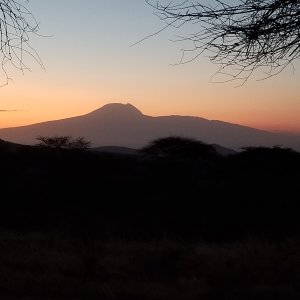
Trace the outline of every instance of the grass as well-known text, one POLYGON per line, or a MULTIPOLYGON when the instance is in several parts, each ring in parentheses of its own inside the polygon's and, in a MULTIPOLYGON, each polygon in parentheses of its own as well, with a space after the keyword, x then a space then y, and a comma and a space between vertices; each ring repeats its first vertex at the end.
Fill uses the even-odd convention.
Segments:
POLYGON ((123 239, 105 239, 98 237, 91 241, 55 233, 36 233, 20 234, 15 232, 1 231, 0 236, 0 299, 134 299, 250 299, 300 299, 300 239, 292 238, 282 241, 261 240, 252 238, 237 242, 227 243, 187 242, 180 240, 163 239, 147 241, 142 241, 123 239))

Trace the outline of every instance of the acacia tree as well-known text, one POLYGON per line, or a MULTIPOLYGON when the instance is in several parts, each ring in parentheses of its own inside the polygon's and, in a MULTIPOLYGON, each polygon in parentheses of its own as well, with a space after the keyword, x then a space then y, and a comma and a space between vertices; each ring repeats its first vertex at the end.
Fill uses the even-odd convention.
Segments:
POLYGON ((181 63, 193 61, 202 54, 206 54, 213 63, 220 65, 215 75, 225 75, 230 77, 221 81, 234 80, 241 80, 242 85, 258 68, 264 72, 262 79, 278 74, 285 68, 300 57, 300 0, 234 0, 230 1, 216 0, 194 0, 164 1, 144 0, 155 9, 160 19, 167 23, 158 33, 169 27, 179 28, 187 25, 196 27, 195 31, 187 35, 178 37, 176 41, 191 42, 192 47, 183 51, 181 63))
POLYGON ((182 137, 178 136, 168 136, 153 140, 147 145, 140 150, 141 153, 153 155, 164 158, 182 159, 188 160, 192 160, 200 158, 214 158, 218 156, 216 150, 213 146, 191 138, 182 137))
POLYGON ((28 0, 21 0, 17 1, 13 0, 0 0, 0 63, 4 76, 4 84, 3 82, 3 77, 0 85, 7 85, 10 79, 8 73, 9 68, 13 67, 23 72, 30 69, 25 64, 24 60, 27 55, 34 60, 43 68, 42 62, 37 52, 32 47, 29 42, 32 35, 38 35, 38 23, 31 12, 24 6, 28 0))
POLYGON ((50 148, 61 149, 67 149, 84 150, 89 148, 91 144, 90 142, 81 137, 74 139, 70 136, 38 136, 36 139, 40 142, 36 145, 38 146, 50 148))

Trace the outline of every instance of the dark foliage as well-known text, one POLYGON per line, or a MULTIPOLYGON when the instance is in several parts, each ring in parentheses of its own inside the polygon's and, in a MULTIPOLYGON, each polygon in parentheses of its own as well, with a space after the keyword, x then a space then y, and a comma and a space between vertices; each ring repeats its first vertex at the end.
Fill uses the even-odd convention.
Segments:
MULTIPOLYGON (((195 145, 200 147, 199 157, 193 154, 187 160, 182 160, 182 156, 172 155, 172 159, 148 154, 132 155, 113 154, 42 147, 19 147, 13 150, 1 150, 0 158, 1 168, 1 199, 0 226, 25 231, 31 230, 62 231, 77 235, 88 236, 100 233, 106 236, 126 237, 144 239, 166 236, 188 239, 225 240, 235 240, 251 235, 273 238, 282 238, 299 234, 300 227, 298 198, 300 173, 300 153, 288 149, 276 148, 250 148, 226 158, 218 156, 206 145, 192 141, 194 154, 195 145)), ((173 140, 178 147, 180 152, 184 139, 173 140)), ((186 151, 190 151, 190 146, 188 142, 186 151)))
POLYGON ((165 137, 154 140, 151 143, 140 150, 141 153, 151 154, 157 156, 157 157, 186 160, 194 160, 202 158, 204 159, 209 158, 213 158, 218 156, 214 147, 197 140, 176 136, 168 136, 170 137, 165 137))

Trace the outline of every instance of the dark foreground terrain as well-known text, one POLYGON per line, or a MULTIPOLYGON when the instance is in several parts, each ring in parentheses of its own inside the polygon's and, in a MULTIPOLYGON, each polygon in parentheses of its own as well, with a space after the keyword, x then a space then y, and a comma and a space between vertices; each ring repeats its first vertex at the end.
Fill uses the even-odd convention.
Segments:
POLYGON ((207 145, 196 147, 178 140, 169 140, 167 144, 158 143, 133 154, 101 153, 95 151, 31 146, 11 145, 2 141, 0 145, 1 184, 0 239, 0 299, 300 299, 300 220, 299 216, 300 164, 300 154, 289 149, 275 148, 250 148, 225 157, 220 155, 207 145))

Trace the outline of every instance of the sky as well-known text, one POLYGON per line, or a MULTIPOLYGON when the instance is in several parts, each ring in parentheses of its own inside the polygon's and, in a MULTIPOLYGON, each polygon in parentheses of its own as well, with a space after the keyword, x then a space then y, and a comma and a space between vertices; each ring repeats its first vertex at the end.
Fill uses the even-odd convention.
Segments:
POLYGON ((267 130, 300 133, 300 62, 294 62, 295 69, 289 67, 278 75, 266 80, 258 81, 256 77, 250 79, 247 83, 240 87, 235 83, 213 83, 211 79, 218 68, 204 56, 188 64, 179 64, 184 45, 173 40, 177 32, 170 28, 159 34, 137 43, 144 38, 161 29, 164 24, 154 15, 155 11, 142 0, 31 0, 26 5, 40 24, 39 36, 31 38, 31 44, 41 57, 45 70, 28 57, 24 57, 25 63, 32 69, 23 74, 17 70, 9 69, 9 75, 12 79, 8 85, 0 88, 0 128, 13 127, 86 114, 108 103, 130 103, 147 115, 155 116, 170 115, 183 115, 198 116, 213 120, 220 120, 267 130))

